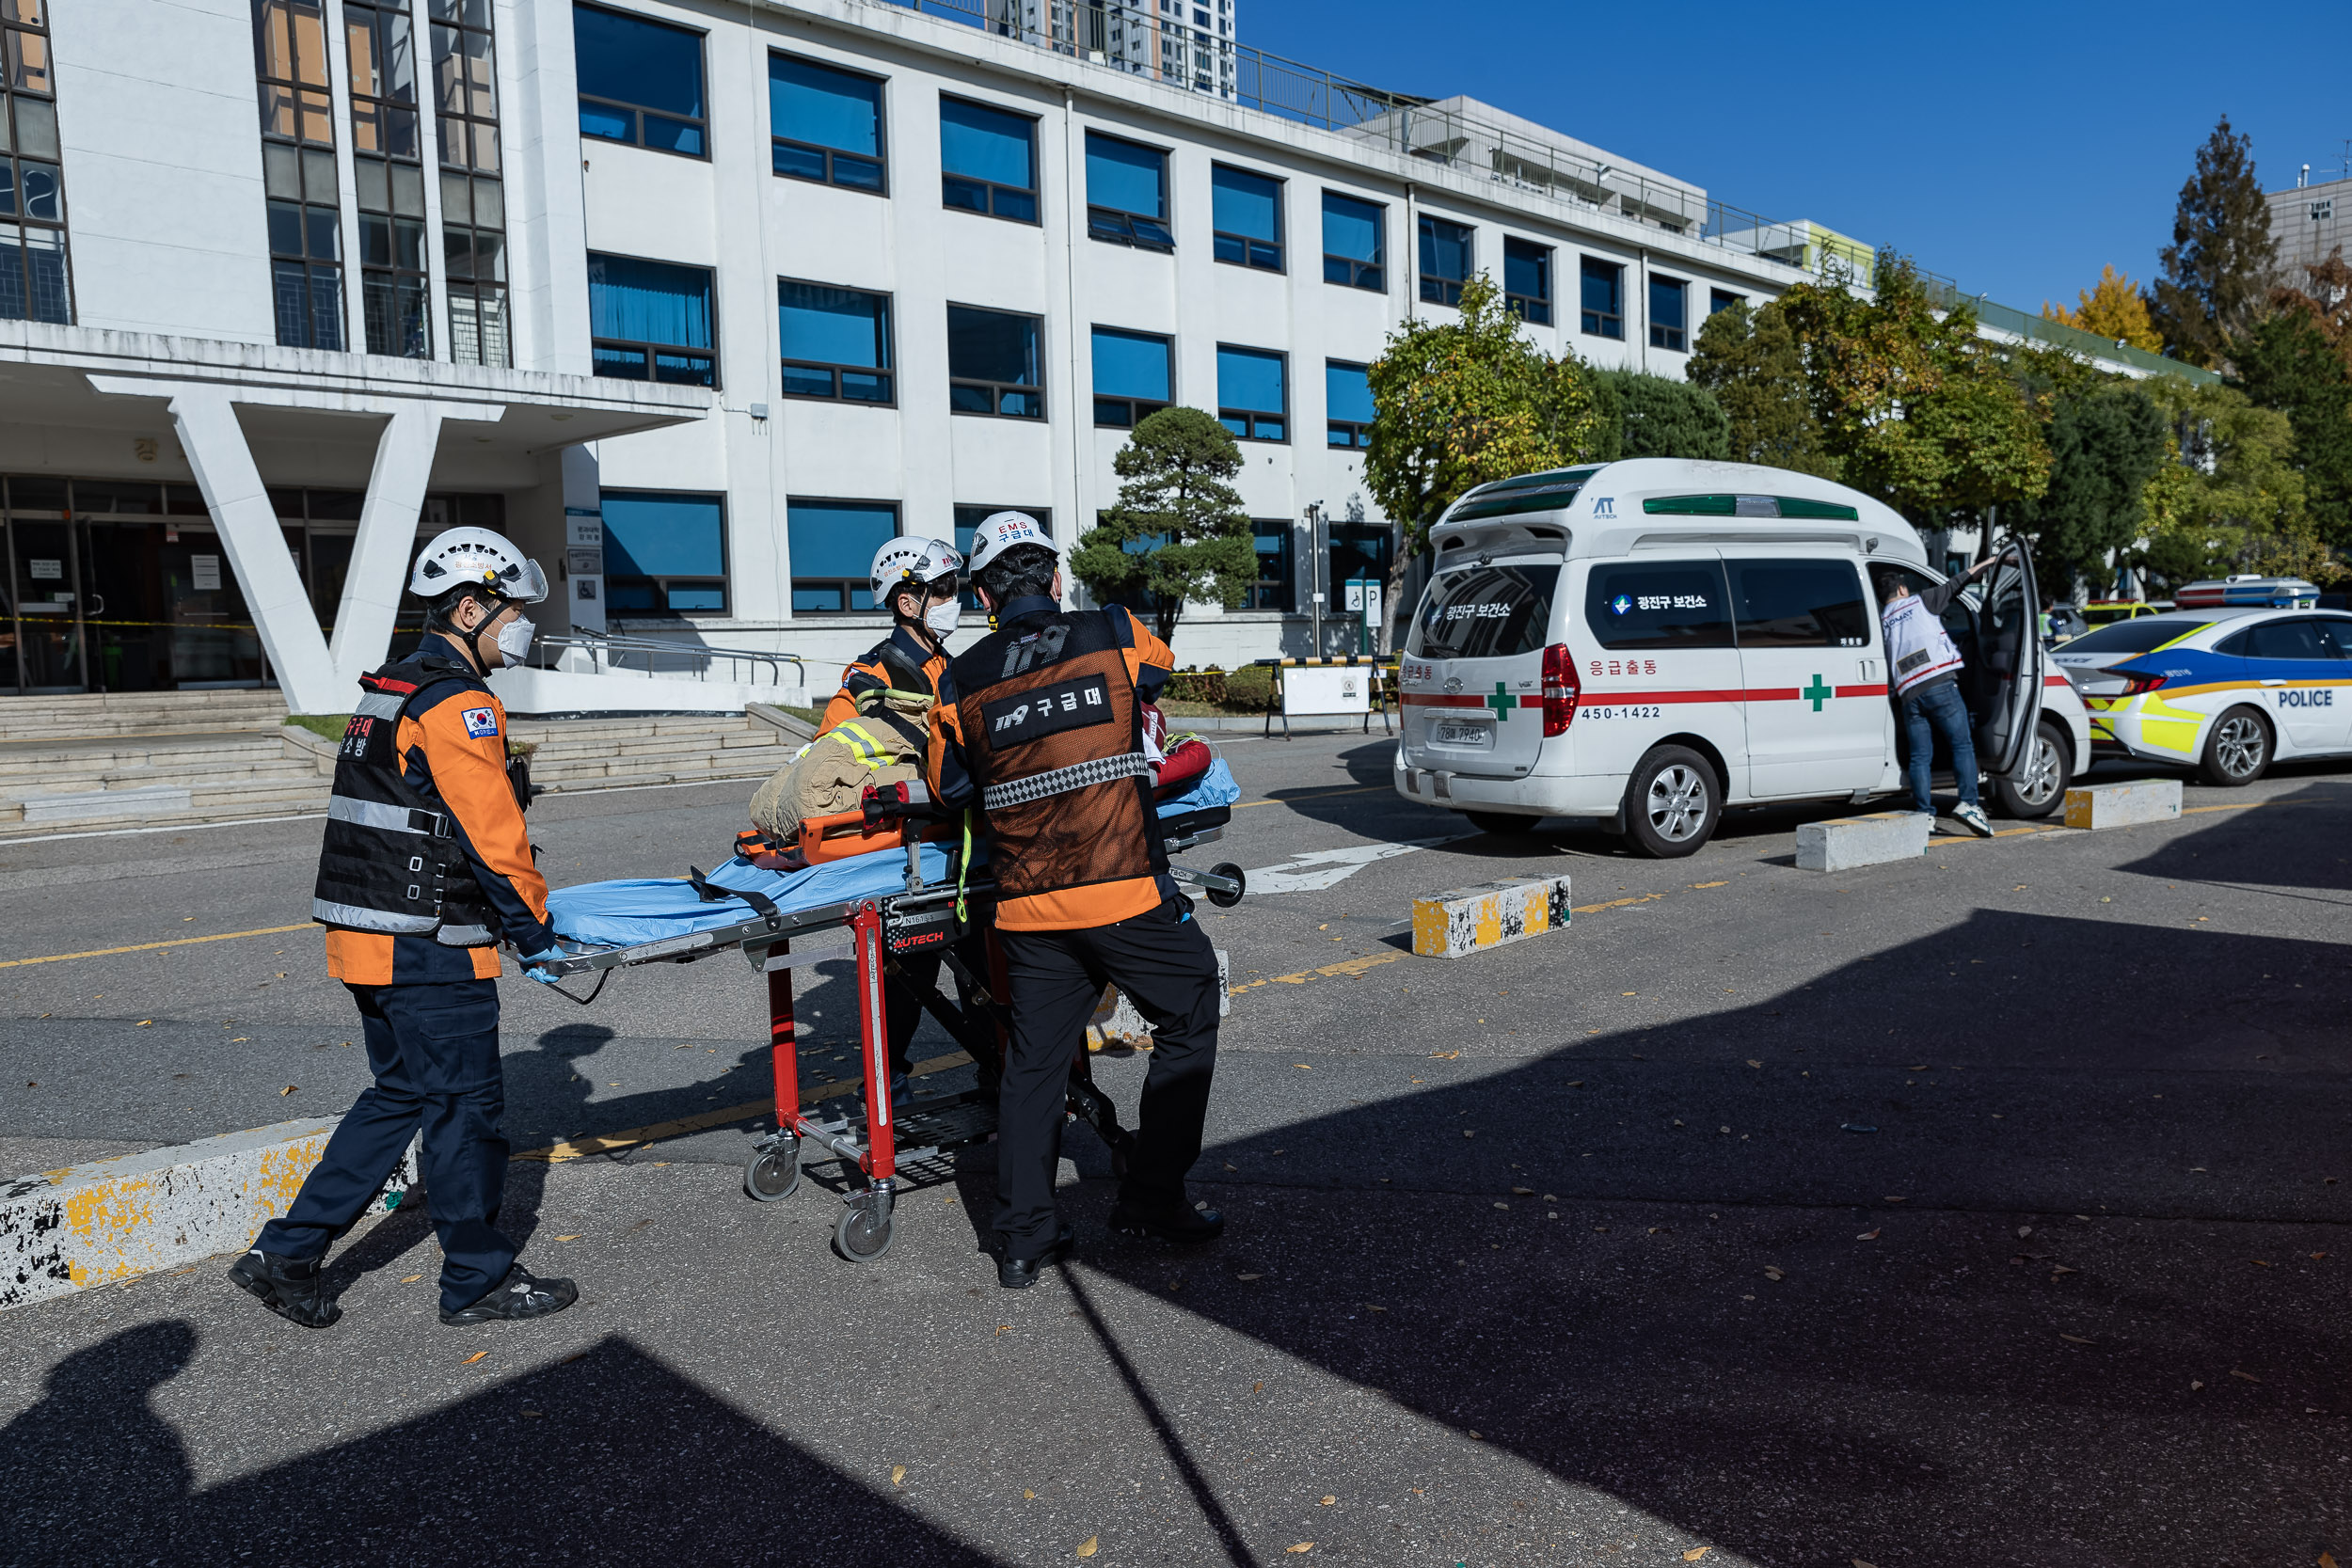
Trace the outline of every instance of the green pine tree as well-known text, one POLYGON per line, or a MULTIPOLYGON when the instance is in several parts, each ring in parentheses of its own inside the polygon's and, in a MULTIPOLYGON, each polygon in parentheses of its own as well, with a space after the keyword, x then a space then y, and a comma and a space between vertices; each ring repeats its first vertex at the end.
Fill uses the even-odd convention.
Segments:
POLYGON ((1836 479, 1839 477, 1838 464, 1826 451, 1808 399, 1804 359, 1785 313, 1775 302, 1752 309, 1744 301, 1711 315, 1702 326, 1687 371, 1692 383, 1710 391, 1726 417, 1728 455, 1734 459, 1836 479))
POLYGON ((2225 114, 2196 156, 2196 170, 2179 193, 2171 244, 2160 252, 2163 273, 2153 286, 2150 315, 2169 354, 2193 364, 2215 369, 2225 361, 2233 340, 2246 333, 2264 311, 2277 267, 2277 247, 2269 229, 2268 206, 2255 171, 2249 137, 2234 134, 2225 114))
POLYGON ((1731 458, 1730 422, 1712 391, 1684 381, 1627 370, 1599 371, 1595 379, 1605 387, 1616 407, 1616 422, 1620 433, 1615 454, 1626 458, 1655 457, 1725 460, 1731 458))
POLYGON ((2314 303, 2305 294, 2281 291, 2281 306, 2233 343, 2233 381, 2255 404, 2286 414, 2294 434, 2294 462, 2305 477, 2307 507, 2321 538, 2340 547, 2352 546, 2352 366, 2325 332, 2314 303))
POLYGON ((1234 437, 1216 420, 1200 409, 1174 405, 1146 416, 1116 456, 1114 467, 1123 482, 1117 504, 1100 515, 1098 525, 1079 537, 1070 562, 1072 572, 1101 603, 1149 604, 1161 640, 1171 640, 1186 601, 1214 602, 1232 610, 1244 604, 1257 577, 1258 561, 1251 523, 1231 482, 1244 462, 1234 437))

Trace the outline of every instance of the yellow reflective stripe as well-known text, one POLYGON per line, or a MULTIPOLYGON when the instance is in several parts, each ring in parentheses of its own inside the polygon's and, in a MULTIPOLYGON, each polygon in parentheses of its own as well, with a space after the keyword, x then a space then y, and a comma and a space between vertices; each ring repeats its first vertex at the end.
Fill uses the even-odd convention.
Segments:
POLYGON ((872 735, 853 721, 844 721, 831 733, 851 736, 847 742, 856 759, 870 768, 877 768, 888 765, 882 745, 872 735))

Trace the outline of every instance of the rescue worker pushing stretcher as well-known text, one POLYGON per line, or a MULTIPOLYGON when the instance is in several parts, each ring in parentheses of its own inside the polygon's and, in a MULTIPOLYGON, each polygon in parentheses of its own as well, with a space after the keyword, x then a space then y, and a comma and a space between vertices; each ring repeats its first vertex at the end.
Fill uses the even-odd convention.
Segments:
POLYGON ((931 788, 943 803, 983 805, 998 901, 994 923, 1006 967, 1011 1031, 1000 1088, 995 1240, 1001 1286, 1025 1289, 1071 1248, 1073 1233, 1058 1220, 1054 1190, 1071 1063, 1105 983, 1117 984, 1152 1025, 1154 1044, 1139 1105, 1136 1142, 1109 1223, 1114 1230, 1185 1243, 1209 1242, 1223 1230, 1222 1215, 1190 1205, 1184 1182, 1200 1149, 1218 1032, 1218 974, 1212 946, 1170 877, 1155 815, 1142 710, 1173 668, 1169 650, 1123 608, 1063 611, 1058 553, 1035 519, 1012 511, 991 515, 976 531, 970 569, 995 630, 951 663, 952 702, 936 708, 931 788))
POLYGON ((425 634, 412 655, 361 678, 362 695, 340 746, 314 898, 331 975, 346 984, 358 1008, 373 1083, 345 1115, 286 1215, 269 1223, 230 1270, 230 1279, 292 1323, 325 1328, 341 1314, 319 1282, 324 1255, 382 1189, 421 1125, 423 1179, 441 1249, 440 1321, 453 1324, 534 1318, 564 1309, 578 1297, 572 1281, 532 1276, 496 1224, 507 1162, 499 1038, 499 942, 513 942, 528 965, 562 957, 547 922, 547 884, 533 863, 518 790, 509 780, 505 714, 483 676, 527 655, 534 630, 520 608, 545 598, 545 576, 499 533, 463 527, 439 534, 417 560, 408 588, 428 605, 425 634))

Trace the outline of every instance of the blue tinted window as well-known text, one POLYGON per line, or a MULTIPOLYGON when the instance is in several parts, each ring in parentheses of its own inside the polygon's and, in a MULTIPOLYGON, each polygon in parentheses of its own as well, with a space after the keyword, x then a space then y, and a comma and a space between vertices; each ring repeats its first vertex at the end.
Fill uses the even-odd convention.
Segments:
POLYGON ((1089 132, 1086 142, 1087 198, 1090 205, 1165 222, 1167 215, 1166 184, 1166 154, 1160 150, 1089 132))
POLYGON ((1171 402, 1170 341, 1164 337, 1095 327, 1092 336, 1093 388, 1098 396, 1152 400, 1162 403, 1171 402))
POLYGON ((779 286, 779 321, 782 354, 785 358, 878 368, 889 366, 888 295, 805 283, 783 282, 779 286))
POLYGON ((1551 248, 1515 238, 1506 238, 1504 245, 1505 296, 1507 304, 1533 324, 1547 325, 1551 324, 1551 248))
POLYGON ((706 349, 711 346, 711 274, 706 269, 636 259, 591 254, 588 264, 593 337, 706 349))
POLYGON ((724 498, 714 494, 604 491, 601 498, 608 601, 614 610, 655 611, 723 611, 726 609, 724 498))
POLYGON ((1623 266, 1587 257, 1581 259, 1581 330, 1587 334, 1623 339, 1623 266))
POLYGON ((881 156, 881 115, 882 83, 878 80, 784 55, 770 56, 771 135, 873 159, 881 156))
POLYGON ((1035 121, 1027 118, 959 100, 943 98, 940 105, 943 171, 1020 189, 1035 189, 1034 158, 1035 121))
POLYGON ((1678 351, 1687 349, 1687 285, 1680 280, 1653 276, 1649 283, 1650 346, 1678 351))
POLYGON ((1378 205, 1327 191, 1323 194, 1323 246, 1325 254, 1325 276, 1327 282, 1376 291, 1384 290, 1384 209, 1378 205))
POLYGON ((1374 417, 1374 405, 1366 367, 1338 362, 1327 362, 1327 412, 1329 419, 1369 424, 1374 417))
POLYGON ((1213 170, 1213 220, 1216 260, 1271 270, 1281 270, 1281 183, 1276 180, 1218 165, 1213 170))
POLYGON ((1473 232, 1468 226, 1425 216, 1420 222, 1421 298, 1451 306, 1459 304, 1462 286, 1470 275, 1473 260, 1473 232))
POLYGON ((1217 350, 1219 419, 1238 438, 1279 441, 1287 440, 1285 361, 1279 353, 1220 346, 1217 350))
POLYGON ((791 499, 787 503, 787 538, 794 611, 854 611, 874 610, 868 576, 873 557, 882 544, 898 533, 897 507, 883 503, 791 499))
POLYGON ((581 134, 698 156, 706 151, 703 122, 706 119, 701 33, 588 6, 574 7, 575 52, 581 134))

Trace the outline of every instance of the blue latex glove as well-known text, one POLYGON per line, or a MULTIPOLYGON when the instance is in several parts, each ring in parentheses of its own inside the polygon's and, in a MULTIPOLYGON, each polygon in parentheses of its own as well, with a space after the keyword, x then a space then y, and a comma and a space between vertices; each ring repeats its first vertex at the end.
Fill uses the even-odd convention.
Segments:
POLYGON ((542 951, 522 956, 520 960, 524 967, 523 972, 526 976, 540 983, 553 985, 557 983, 558 977, 545 968, 533 967, 563 958, 566 956, 559 946, 551 945, 542 951))

